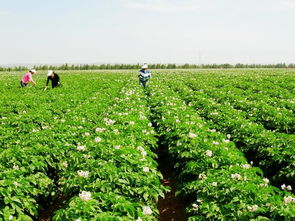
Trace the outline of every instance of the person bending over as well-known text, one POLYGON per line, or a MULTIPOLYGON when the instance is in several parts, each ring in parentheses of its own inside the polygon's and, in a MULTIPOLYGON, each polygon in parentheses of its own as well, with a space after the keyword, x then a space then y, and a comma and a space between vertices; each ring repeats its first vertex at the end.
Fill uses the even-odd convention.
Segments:
POLYGON ((25 87, 29 84, 27 83, 31 83, 35 85, 36 85, 36 84, 32 77, 33 74, 36 74, 36 70, 34 69, 32 69, 24 75, 20 82, 21 86, 21 87, 25 87))
POLYGON ((47 90, 48 88, 49 81, 53 82, 52 83, 52 88, 55 88, 60 86, 60 78, 54 71, 50 70, 49 70, 47 74, 48 77, 47 78, 46 86, 45 86, 44 90, 47 90))

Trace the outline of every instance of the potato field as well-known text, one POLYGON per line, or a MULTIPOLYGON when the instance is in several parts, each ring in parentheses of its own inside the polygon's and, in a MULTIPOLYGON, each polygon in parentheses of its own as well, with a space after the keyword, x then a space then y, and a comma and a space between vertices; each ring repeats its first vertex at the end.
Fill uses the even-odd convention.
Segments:
POLYGON ((164 200, 171 188, 163 182, 163 175, 159 166, 165 160, 175 184, 173 196, 180 200, 185 214, 184 220, 196 221, 201 220, 241 221, 256 220, 291 221, 295 219, 295 71, 291 69, 247 69, 225 70, 152 70, 152 78, 145 90, 138 84, 137 71, 55 71, 60 75, 62 87, 45 90, 46 74, 39 71, 33 77, 38 86, 20 87, 19 82, 24 73, 0 72, 0 220, 14 220, 27 221, 31 220, 78 221, 94 220, 111 221, 132 220, 136 221, 169 220, 163 213, 165 208, 159 207, 159 201, 164 200))

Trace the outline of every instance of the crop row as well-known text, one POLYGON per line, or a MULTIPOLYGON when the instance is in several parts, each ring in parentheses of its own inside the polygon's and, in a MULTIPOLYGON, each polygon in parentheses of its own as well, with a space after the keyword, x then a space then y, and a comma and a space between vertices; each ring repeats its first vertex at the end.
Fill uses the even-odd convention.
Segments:
POLYGON ((208 87, 203 85, 199 82, 194 81, 192 82, 185 82, 195 90, 200 90, 207 94, 211 97, 215 99, 219 103, 231 105, 233 108, 244 111, 248 118, 255 122, 261 123, 266 129, 280 132, 293 134, 295 131, 295 120, 293 111, 282 107, 277 107, 267 104, 263 98, 259 95, 255 96, 257 98, 252 100, 248 99, 254 96, 247 94, 238 93, 242 91, 241 90, 230 88, 225 89, 221 88, 208 87))
MULTIPOLYGON (((92 127, 87 137, 77 141, 76 145, 70 144, 69 147, 68 159, 62 163, 64 170, 59 181, 65 192, 71 192, 75 193, 66 206, 58 211, 54 217, 55 220, 156 220, 158 213, 156 205, 159 196, 164 196, 164 192, 165 188, 160 183, 161 174, 157 171, 157 164, 153 158, 156 155, 150 150, 156 146, 157 141, 153 128, 147 117, 149 113, 145 100, 141 99, 142 93, 137 86, 129 83, 128 87, 124 87, 114 103, 107 110, 103 115, 101 119, 97 119, 94 115, 90 118, 96 122, 95 127, 92 127)), ((92 109, 87 111, 91 113, 92 109)))
POLYGON ((79 81, 72 82, 70 87, 64 84, 63 88, 59 88, 56 90, 42 91, 36 88, 26 88, 24 89, 16 88, 6 91, 6 93, 0 95, 1 100, 0 111, 0 149, 9 147, 14 145, 18 145, 18 140, 25 136, 29 136, 32 131, 41 130, 49 127, 56 119, 61 118, 74 108, 100 95, 100 91, 108 90, 108 82, 112 81, 115 82, 118 80, 116 75, 94 75, 88 74, 85 80, 83 76, 79 76, 79 81))
POLYGON ((231 107, 230 105, 217 103, 214 99, 210 97, 203 92, 197 90, 193 91, 182 83, 174 83, 170 82, 170 86, 179 93, 182 97, 190 106, 194 107, 201 116, 212 122, 213 127, 225 133, 231 134, 233 140, 237 145, 246 155, 248 159, 252 161, 262 169, 266 177, 269 177, 273 183, 277 185, 287 184, 295 186, 295 167, 294 148, 295 144, 294 135, 290 135, 270 132, 263 127, 263 126, 253 122, 245 117, 243 113, 231 107))
MULTIPOLYGON (((22 133, 15 139, 14 144, 5 149, 1 152, 0 163, 1 171, 0 175, 1 179, 0 189, 1 203, 0 217, 2 217, 6 220, 10 217, 21 220, 29 220, 33 217, 37 217, 39 212, 42 208, 42 204, 50 199, 54 198, 57 193, 59 193, 57 181, 59 177, 59 172, 63 170, 59 162, 63 162, 69 148, 62 143, 82 137, 82 134, 78 132, 81 124, 92 124, 80 113, 84 113, 95 100, 95 107, 96 115, 105 109, 108 103, 112 101, 111 97, 116 95, 116 90, 119 90, 123 82, 116 82, 118 83, 108 85, 108 89, 104 88, 100 93, 99 98, 94 97, 75 107, 70 110, 65 114, 61 115, 51 115, 49 111, 43 114, 44 117, 50 119, 50 123, 47 127, 37 128, 33 121, 26 124, 27 134, 21 129, 22 133)), ((58 111, 59 106, 57 102, 54 110, 58 111)), ((26 117, 30 119, 30 114, 26 117)), ((64 107, 61 103, 60 108, 64 107)))
MULTIPOLYGON (((257 101, 262 101, 266 103, 275 107, 284 108, 295 111, 294 88, 292 84, 294 77, 292 74, 285 74, 281 73, 279 74, 268 71, 264 73, 263 71, 259 71, 255 72, 253 71, 244 73, 240 71, 236 73, 216 71, 217 72, 212 71, 208 72, 195 74, 194 72, 185 72, 181 75, 174 72, 173 78, 180 80, 183 80, 195 83, 193 84, 198 84, 202 88, 212 88, 217 89, 221 91, 229 91, 237 95, 246 95, 248 100, 257 101)), ((165 73, 165 74, 172 78, 171 74, 165 73)))
POLYGON ((269 185, 268 179, 262 177, 262 173, 259 168, 253 167, 236 147, 234 143, 229 140, 230 135, 224 135, 216 131, 197 114, 194 109, 186 105, 176 92, 174 92, 158 80, 150 90, 149 103, 151 107, 153 119, 163 143, 166 146, 171 162, 175 169, 179 186, 178 194, 186 200, 187 204, 187 213, 190 220, 259 220, 290 220, 295 217, 295 211, 294 196, 269 185))
POLYGON ((204 81, 208 85, 218 87, 230 86, 234 88, 239 88, 245 91, 252 91, 253 93, 257 93, 268 96, 279 101, 282 99, 290 99, 294 98, 294 77, 292 72, 288 73, 277 71, 265 71, 259 70, 257 71, 250 71, 226 72, 222 71, 215 73, 206 73, 206 75, 201 75, 200 77, 197 75, 193 75, 193 78, 198 79, 204 81))

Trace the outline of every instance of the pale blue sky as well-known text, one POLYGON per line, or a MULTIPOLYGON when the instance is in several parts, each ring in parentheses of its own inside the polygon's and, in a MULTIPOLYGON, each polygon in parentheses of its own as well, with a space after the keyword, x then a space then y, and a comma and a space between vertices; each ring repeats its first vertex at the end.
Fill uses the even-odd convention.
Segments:
POLYGON ((295 62, 295 0, 173 0, 42 0, 0 0, 0 64, 39 63, 145 63, 201 63, 262 63, 295 62))

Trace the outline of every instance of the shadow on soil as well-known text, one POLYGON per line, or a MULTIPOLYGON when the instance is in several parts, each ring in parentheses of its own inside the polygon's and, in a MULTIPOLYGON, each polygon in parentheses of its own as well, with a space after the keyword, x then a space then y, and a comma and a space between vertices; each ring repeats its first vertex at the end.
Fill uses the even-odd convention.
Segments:
POLYGON ((164 147, 160 145, 157 152, 158 156, 158 165, 159 163, 158 170, 162 173, 163 177, 163 180, 161 181, 162 185, 167 186, 169 186, 171 191, 167 193, 166 194, 164 199, 160 197, 158 204, 158 208, 160 213, 159 220, 162 221, 186 221, 187 219, 185 213, 185 204, 183 200, 176 197, 175 196, 176 188, 176 184, 175 177, 173 174, 173 168, 169 161, 169 159, 168 155, 165 150, 165 147, 164 147))

